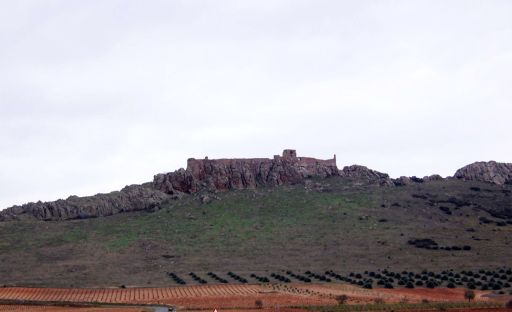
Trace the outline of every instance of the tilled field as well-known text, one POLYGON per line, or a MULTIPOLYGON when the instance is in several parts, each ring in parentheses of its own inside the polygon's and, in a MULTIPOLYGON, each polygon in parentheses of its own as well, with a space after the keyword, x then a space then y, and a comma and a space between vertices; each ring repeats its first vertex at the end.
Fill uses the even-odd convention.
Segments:
POLYGON ((46 288, 0 288, 0 300, 17 300, 41 302, 99 303, 151 304, 162 304, 190 308, 200 308, 255 307, 256 300, 261 300, 265 306, 317 305, 325 305, 334 304, 336 300, 321 297, 311 294, 295 294, 284 291, 275 291, 261 285, 204 285, 200 286, 189 286, 162 288, 138 288, 116 289, 68 289, 46 288))
POLYGON ((194 298, 199 297, 241 295, 255 294, 262 289, 260 286, 252 285, 245 286, 231 285, 210 285, 206 286, 192 286, 161 288, 137 288, 115 289, 76 289, 54 288, 0 288, 0 299, 11 300, 74 302, 80 303, 85 302, 112 303, 146 303, 150 304, 161 303, 170 299, 185 298, 194 298))
MULTIPOLYGON (((340 295, 348 296, 347 304, 366 304, 374 302, 378 299, 387 303, 395 303, 405 301, 415 303, 427 300, 434 302, 444 302, 448 301, 459 302, 464 301, 464 289, 374 289, 370 290, 344 284, 291 284, 243 285, 205 285, 158 288, 73 289, 57 288, 24 288, 10 287, 0 288, 0 300, 43 302, 126 304, 141 305, 166 305, 189 309, 254 309, 260 304, 265 309, 279 309, 287 307, 308 306, 330 306, 338 304, 334 297, 340 295)), ((25 306, 19 306, 16 311, 66 311, 58 307, 37 307, 41 310, 23 310, 25 306)), ((481 296, 489 292, 475 291, 476 295, 475 301, 488 302, 495 300, 490 298, 481 296)), ((135 311, 128 308, 109 308, 104 311, 135 311)), ((75 311, 103 311, 92 308, 79 308, 75 311)), ((13 306, 7 307, 0 306, 0 311, 12 311, 13 306)))

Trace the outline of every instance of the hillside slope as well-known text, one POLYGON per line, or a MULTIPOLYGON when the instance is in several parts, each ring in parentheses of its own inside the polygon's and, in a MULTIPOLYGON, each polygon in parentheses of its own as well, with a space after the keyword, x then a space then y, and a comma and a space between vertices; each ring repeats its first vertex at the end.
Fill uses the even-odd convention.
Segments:
POLYGON ((51 286, 68 286, 169 285, 173 283, 165 272, 176 272, 185 276, 189 272, 223 272, 234 271, 241 274, 286 269, 297 270, 336 270, 340 272, 388 268, 419 270, 425 268, 436 269, 494 267, 509 264, 512 257, 512 215, 512 186, 451 179, 407 183, 402 186, 384 186, 380 183, 366 182, 346 176, 333 176, 325 178, 307 178, 296 184, 218 192, 206 190, 184 195, 180 200, 165 201, 155 212, 141 211, 113 215, 109 217, 63 221, 40 221, 23 214, 16 221, 0 222, 0 284, 51 286), (424 244, 416 243, 426 239, 434 241, 424 244))

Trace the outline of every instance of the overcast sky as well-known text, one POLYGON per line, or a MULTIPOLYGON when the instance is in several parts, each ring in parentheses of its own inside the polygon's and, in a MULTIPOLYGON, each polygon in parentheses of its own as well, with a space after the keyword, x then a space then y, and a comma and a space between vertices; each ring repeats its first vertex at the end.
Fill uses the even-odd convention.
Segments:
POLYGON ((87 195, 119 189, 128 184, 150 181, 155 173, 172 171, 186 165, 186 158, 271 157, 286 148, 296 148, 299 155, 326 159, 337 153, 338 166, 360 164, 396 176, 452 175, 457 168, 478 160, 512 161, 512 1, 431 1, 296 1, 138 1, 80 0, 44 1, 0 0, 0 208, 38 200, 53 200, 71 195, 87 195))

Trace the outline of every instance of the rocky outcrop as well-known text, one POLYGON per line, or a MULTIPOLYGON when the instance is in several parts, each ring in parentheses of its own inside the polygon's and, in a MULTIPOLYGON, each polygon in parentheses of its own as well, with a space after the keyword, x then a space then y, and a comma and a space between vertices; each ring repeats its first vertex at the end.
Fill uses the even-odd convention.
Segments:
POLYGON ((110 193, 84 197, 71 196, 65 200, 59 200, 51 202, 42 202, 30 203, 19 206, 15 206, 6 209, 0 212, 0 221, 12 220, 23 214, 29 215, 41 220, 55 220, 80 219, 107 216, 123 212, 127 212, 143 210, 154 210, 159 209, 161 204, 170 198, 170 196, 162 192, 143 185, 132 185, 124 188, 120 191, 110 193))
MULTIPOLYGON (((202 160, 188 159, 187 169, 180 169, 174 172, 156 175, 152 183, 128 186, 117 192, 85 197, 72 196, 65 200, 59 200, 51 202, 40 202, 11 207, 0 212, 0 221, 11 220, 23 215, 29 215, 41 220, 59 220, 89 218, 113 215, 117 213, 144 210, 157 210, 165 202, 172 199, 178 199, 185 194, 192 194, 202 191, 226 191, 224 190, 255 188, 261 186, 274 186, 284 184, 302 183, 307 178, 337 176, 338 172, 335 159, 323 160, 305 157, 297 157, 295 150, 285 150, 282 156, 276 156, 272 159, 259 158, 255 159, 223 159, 211 160, 207 158, 202 160)), ((218 197, 202 195, 201 201, 206 203, 218 197)))
POLYGON ((444 180, 441 176, 437 174, 434 174, 429 176, 425 176, 422 178, 420 178, 416 176, 406 177, 408 176, 402 176, 398 178, 394 179, 392 179, 393 184, 396 186, 400 186, 411 185, 417 183, 421 183, 435 181, 440 181, 444 180))
MULTIPOLYGON (((358 183, 386 186, 402 186, 410 184, 442 180, 438 174, 423 178, 411 177, 401 177, 393 180, 386 174, 358 165, 347 166, 338 171, 335 155, 332 159, 323 160, 307 157, 298 157, 295 150, 285 150, 282 155, 276 155, 272 158, 232 159, 196 159, 192 158, 187 161, 187 168, 156 175, 151 183, 127 186, 120 191, 85 197, 71 196, 65 200, 31 203, 8 208, 0 212, 0 221, 12 220, 24 215, 31 216, 41 220, 59 220, 89 218, 113 215, 118 213, 144 210, 149 211, 157 210, 169 200, 178 199, 187 194, 195 194, 204 204, 218 199, 212 192, 243 189, 254 189, 258 187, 272 187, 285 184, 307 184, 308 178, 324 178, 338 176, 348 178, 358 183)), ((456 179, 483 181, 501 185, 512 184, 512 164, 491 162, 474 163, 458 170, 455 175, 456 179)), ((317 187, 320 192, 328 189, 317 187)))
POLYGON ((377 184, 385 186, 392 186, 393 183, 388 174, 379 172, 360 165, 354 165, 350 166, 346 166, 339 172, 340 176, 346 177, 363 182, 370 184, 377 184))
POLYGON ((392 179, 393 184, 396 186, 402 186, 409 185, 415 182, 409 177, 405 176, 401 176, 401 177, 394 179, 392 179))
POLYGON ((512 163, 500 163, 493 161, 487 162, 476 162, 466 166, 456 171, 454 177, 458 179, 473 181, 478 181, 491 183, 499 185, 512 184, 512 163))
POLYGON ((432 175, 423 177, 423 179, 425 182, 434 181, 442 181, 443 179, 443 177, 438 174, 434 174, 432 175))
POLYGON ((275 186, 285 184, 295 184, 304 182, 305 178, 316 177, 326 177, 339 175, 335 158, 327 160, 322 160, 306 157, 297 157, 295 150, 285 150, 281 156, 277 155, 272 159, 265 158, 243 159, 188 159, 187 168, 168 173, 155 175, 153 183, 153 187, 166 193, 178 196, 181 193, 195 193, 203 189, 218 191, 238 189, 252 189, 262 186, 275 186))

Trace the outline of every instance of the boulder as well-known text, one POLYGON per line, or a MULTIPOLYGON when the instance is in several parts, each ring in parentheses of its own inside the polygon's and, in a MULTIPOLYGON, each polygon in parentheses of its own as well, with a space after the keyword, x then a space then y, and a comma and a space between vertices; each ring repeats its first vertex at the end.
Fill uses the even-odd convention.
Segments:
POLYGON ((360 165, 353 165, 351 166, 346 166, 339 172, 340 176, 346 177, 363 182, 370 184, 376 184, 388 186, 394 185, 390 178, 388 174, 379 172, 360 165))
POLYGON ((501 163, 493 161, 487 162, 476 162, 468 165, 456 171, 454 177, 458 179, 472 181, 476 181, 492 183, 497 185, 512 184, 512 163, 501 163))

